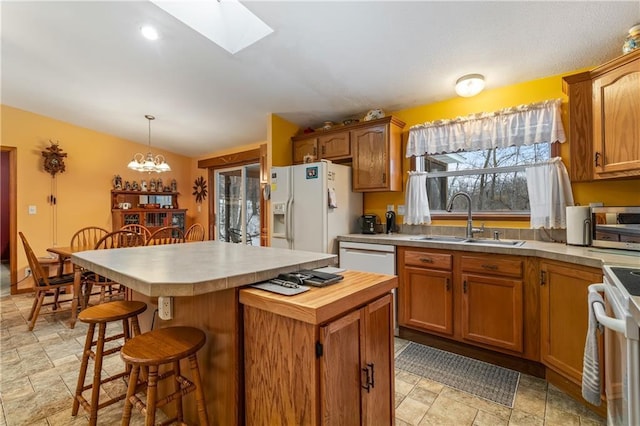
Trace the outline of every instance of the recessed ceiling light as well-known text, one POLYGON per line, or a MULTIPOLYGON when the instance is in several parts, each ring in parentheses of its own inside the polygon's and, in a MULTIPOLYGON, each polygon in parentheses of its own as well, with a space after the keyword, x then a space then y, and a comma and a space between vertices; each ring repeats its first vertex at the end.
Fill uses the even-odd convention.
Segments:
POLYGON ((154 27, 147 25, 143 26, 142 26, 140 30, 143 36, 149 40, 157 40, 159 36, 157 31, 154 27))

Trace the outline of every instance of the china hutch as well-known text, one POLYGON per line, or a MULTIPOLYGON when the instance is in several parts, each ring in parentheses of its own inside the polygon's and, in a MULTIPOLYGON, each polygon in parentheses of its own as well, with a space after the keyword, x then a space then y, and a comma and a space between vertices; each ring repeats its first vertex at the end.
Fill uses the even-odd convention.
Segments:
POLYGON ((125 225, 132 224, 138 224, 143 225, 153 232, 158 229, 165 226, 176 226, 185 231, 186 217, 186 209, 180 209, 178 205, 178 192, 170 192, 135 191, 117 190, 111 190, 111 197, 112 221, 112 229, 116 230, 125 225))

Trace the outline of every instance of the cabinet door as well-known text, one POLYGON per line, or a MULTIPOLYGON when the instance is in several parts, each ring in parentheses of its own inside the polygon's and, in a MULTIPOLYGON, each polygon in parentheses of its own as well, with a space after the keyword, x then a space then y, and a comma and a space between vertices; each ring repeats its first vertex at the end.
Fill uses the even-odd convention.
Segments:
POLYGON ((314 138, 305 139, 301 140, 293 140, 293 163, 296 164, 304 163, 305 156, 312 156, 315 162, 315 160, 319 159, 317 145, 318 139, 314 137, 314 138))
POLYGON ((462 335, 464 339, 502 348, 517 352, 523 352, 523 284, 522 280, 467 274, 462 274, 462 335))
POLYGON ((394 386, 394 357, 393 322, 392 318, 393 314, 392 295, 387 295, 369 304, 363 309, 365 332, 364 330, 365 352, 362 367, 368 370, 371 383, 368 390, 362 388, 362 409, 364 425, 392 425, 394 418, 394 403, 395 399, 394 386))
POLYGON ((622 176, 640 175, 640 56, 633 61, 616 68, 593 80, 593 111, 595 166, 596 177, 604 178, 622 176))
POLYGON ((341 426, 356 425, 361 425, 361 385, 364 373, 361 368, 362 362, 361 357, 362 349, 361 345, 362 319, 362 311, 358 310, 336 320, 320 328, 320 341, 324 350, 320 362, 321 424, 341 426))
POLYGON ((453 335, 452 272, 411 267, 404 267, 401 296, 403 305, 400 322, 405 325, 448 335, 453 335))
POLYGON ((552 368, 576 384, 581 385, 585 338, 588 326, 588 293, 587 288, 589 284, 602 282, 602 274, 599 270, 592 268, 586 268, 575 265, 563 265, 542 261, 540 265, 541 305, 541 357, 544 364, 552 368))
POLYGON ((324 159, 336 159, 347 158, 351 156, 349 132, 342 132, 318 137, 318 144, 320 151, 320 157, 324 159))
POLYGON ((353 148, 353 191, 383 190, 389 187, 388 139, 388 125, 380 125, 350 131, 353 148))

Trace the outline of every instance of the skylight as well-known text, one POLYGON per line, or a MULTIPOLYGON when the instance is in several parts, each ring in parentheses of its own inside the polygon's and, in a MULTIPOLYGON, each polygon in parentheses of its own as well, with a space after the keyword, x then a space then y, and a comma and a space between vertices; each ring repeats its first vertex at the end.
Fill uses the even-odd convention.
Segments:
POLYGON ((238 1, 234 0, 219 0, 174 1, 150 0, 154 4, 217 44, 232 54, 236 53, 270 34, 273 30, 238 1))

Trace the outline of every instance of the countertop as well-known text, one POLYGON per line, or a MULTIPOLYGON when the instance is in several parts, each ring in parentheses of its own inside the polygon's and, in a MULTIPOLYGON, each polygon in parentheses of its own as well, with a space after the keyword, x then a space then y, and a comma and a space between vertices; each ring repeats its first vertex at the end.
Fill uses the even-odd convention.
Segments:
POLYGON ((364 304, 376 297, 388 293, 398 286, 397 276, 355 271, 345 271, 343 280, 335 284, 321 288, 312 288, 306 292, 291 296, 286 296, 255 288, 248 287, 240 291, 240 302, 245 305, 250 306, 315 325, 323 323, 350 309, 364 304))
POLYGON ((279 273, 296 271, 302 269, 311 269, 337 264, 337 256, 332 254, 316 253, 213 241, 206 241, 181 244, 85 251, 72 254, 71 259, 73 263, 120 283, 137 292, 150 297, 163 296, 193 296, 246 285, 276 277, 279 273))
MULTIPOLYGON (((601 268, 605 265, 615 265, 636 267, 640 268, 640 252, 610 249, 574 246, 564 244, 525 240, 523 245, 516 247, 506 247, 479 245, 451 242, 420 241, 415 239, 425 235, 397 234, 350 234, 337 237, 339 241, 343 241, 378 244, 386 244, 398 246, 405 246, 455 250, 475 252, 529 256, 571 263, 590 267, 601 268)), ((631 296, 629 309, 633 317, 640 323, 640 297, 631 296)))

